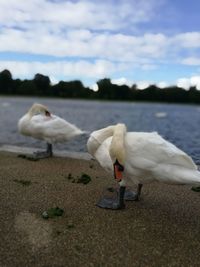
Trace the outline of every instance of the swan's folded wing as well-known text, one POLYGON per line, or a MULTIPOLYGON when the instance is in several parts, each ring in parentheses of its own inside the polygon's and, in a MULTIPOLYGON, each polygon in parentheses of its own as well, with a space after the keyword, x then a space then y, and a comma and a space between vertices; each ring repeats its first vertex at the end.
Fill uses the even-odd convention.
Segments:
POLYGON ((191 169, 197 169, 197 167, 194 163, 190 156, 189 156, 184 152, 178 148, 174 145, 164 139, 156 133, 129 133, 126 138, 127 152, 127 157, 131 159, 131 164, 139 168, 152 169, 156 167, 157 165, 162 164, 174 165, 191 169))
POLYGON ((81 130, 74 125, 57 116, 53 115, 50 117, 39 115, 37 115, 32 118, 30 122, 30 127, 32 132, 35 136, 39 136, 47 141, 52 142, 59 142, 66 141, 77 135, 79 135, 83 133, 81 130))

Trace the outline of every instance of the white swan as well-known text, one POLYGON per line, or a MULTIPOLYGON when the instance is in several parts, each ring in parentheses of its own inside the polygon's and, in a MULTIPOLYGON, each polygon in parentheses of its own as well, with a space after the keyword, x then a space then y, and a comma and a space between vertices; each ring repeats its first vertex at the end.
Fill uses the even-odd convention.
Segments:
POLYGON ((77 136, 85 133, 74 125, 55 115, 50 113, 49 109, 45 106, 40 104, 35 103, 23 117, 19 120, 18 124, 18 128, 19 132, 23 135, 30 136, 37 139, 43 140, 47 142, 47 151, 43 152, 35 152, 35 159, 49 157, 53 155, 52 150, 52 144, 62 142, 68 141, 77 136))
POLYGON ((155 181, 173 184, 190 184, 194 185, 200 183, 200 173, 192 159, 186 153, 179 149, 174 145, 164 139, 156 132, 149 133, 139 132, 127 132, 125 124, 119 124, 92 132, 88 140, 87 145, 88 151, 100 164, 106 171, 113 173, 120 185, 118 202, 114 202, 109 199, 103 198, 98 204, 98 206, 105 208, 117 209, 124 208, 125 185, 131 183, 138 184, 137 194, 132 195, 133 200, 138 200, 141 190, 143 184, 155 181))
POLYGON ((167 114, 166 112, 156 112, 154 115, 155 117, 160 118, 164 118, 168 115, 167 114))

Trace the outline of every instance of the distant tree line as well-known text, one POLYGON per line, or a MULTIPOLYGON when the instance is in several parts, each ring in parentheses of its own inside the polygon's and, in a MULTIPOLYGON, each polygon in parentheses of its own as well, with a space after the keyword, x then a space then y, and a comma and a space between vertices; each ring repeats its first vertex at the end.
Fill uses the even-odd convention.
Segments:
POLYGON ((111 83, 110 79, 106 78, 102 79, 97 82, 99 90, 95 92, 89 88, 83 86, 82 82, 78 80, 70 81, 61 81, 54 85, 51 85, 49 77, 41 74, 36 74, 32 80, 27 80, 13 79, 11 74, 9 70, 3 70, 0 74, 0 95, 9 95, 32 96, 37 96, 60 97, 64 98, 85 99, 119 100, 138 101, 164 102, 173 103, 200 103, 200 92, 194 87, 192 87, 187 91, 181 88, 174 86, 164 88, 160 88, 155 85, 151 85, 147 88, 143 90, 138 90, 136 84, 134 84, 130 87, 126 85, 117 85, 111 83))

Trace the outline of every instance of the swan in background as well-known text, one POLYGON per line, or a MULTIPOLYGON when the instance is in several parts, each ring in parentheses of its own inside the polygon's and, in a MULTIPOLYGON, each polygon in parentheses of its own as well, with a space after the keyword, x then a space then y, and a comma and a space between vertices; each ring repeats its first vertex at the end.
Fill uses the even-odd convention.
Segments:
POLYGON ((113 173, 120 186, 117 200, 115 200, 104 197, 96 204, 101 208, 120 209, 125 208, 124 199, 126 200, 126 185, 133 183, 138 185, 137 192, 129 192, 127 200, 139 200, 139 198, 143 184, 155 181, 170 184, 190 184, 195 185, 200 183, 200 173, 192 159, 186 153, 179 149, 174 145, 164 139, 156 132, 149 133, 141 132, 127 132, 125 124, 118 124, 92 132, 87 143, 88 152, 95 158, 106 171, 113 173))
MULTIPOLYGON (((52 148, 52 144, 56 143, 60 143, 68 141, 77 136, 85 133, 74 125, 55 115, 50 113, 49 109, 45 106, 40 104, 35 103, 23 117, 19 120, 18 125, 18 129, 21 134, 26 136, 30 136, 36 139, 43 140, 47 142, 47 150, 43 152, 34 152, 34 159, 39 159, 53 156, 52 148)), ((25 156, 23 156, 29 158, 31 157, 25 156)))
POLYGON ((168 115, 167 114, 166 112, 157 112, 153 115, 155 115, 155 117, 160 118, 164 118, 168 115))

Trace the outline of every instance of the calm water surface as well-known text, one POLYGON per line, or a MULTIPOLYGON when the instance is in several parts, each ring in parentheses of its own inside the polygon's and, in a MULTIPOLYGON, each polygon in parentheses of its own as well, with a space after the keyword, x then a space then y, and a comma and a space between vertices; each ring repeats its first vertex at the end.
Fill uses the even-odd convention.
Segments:
MULTIPOLYGON (((102 128, 115 123, 122 122, 126 124, 129 131, 156 131, 164 137, 189 154, 198 163, 200 163, 200 106, 168 104, 136 103, 91 101, 71 100, 39 98, 5 97, 0 97, 0 123, 1 127, 0 136, 0 145, 6 144, 13 145, 39 147, 45 148, 45 143, 41 141, 28 137, 22 136, 17 132, 17 123, 20 117, 25 114, 32 104, 35 102, 41 103, 48 106, 52 112, 83 129, 87 131, 91 131, 102 128), (157 117, 159 112, 163 112, 167 115, 161 118, 157 117)), ((79 137, 65 144, 56 144, 54 148, 62 150, 86 151, 86 143, 88 136, 83 137, 79 137)))

